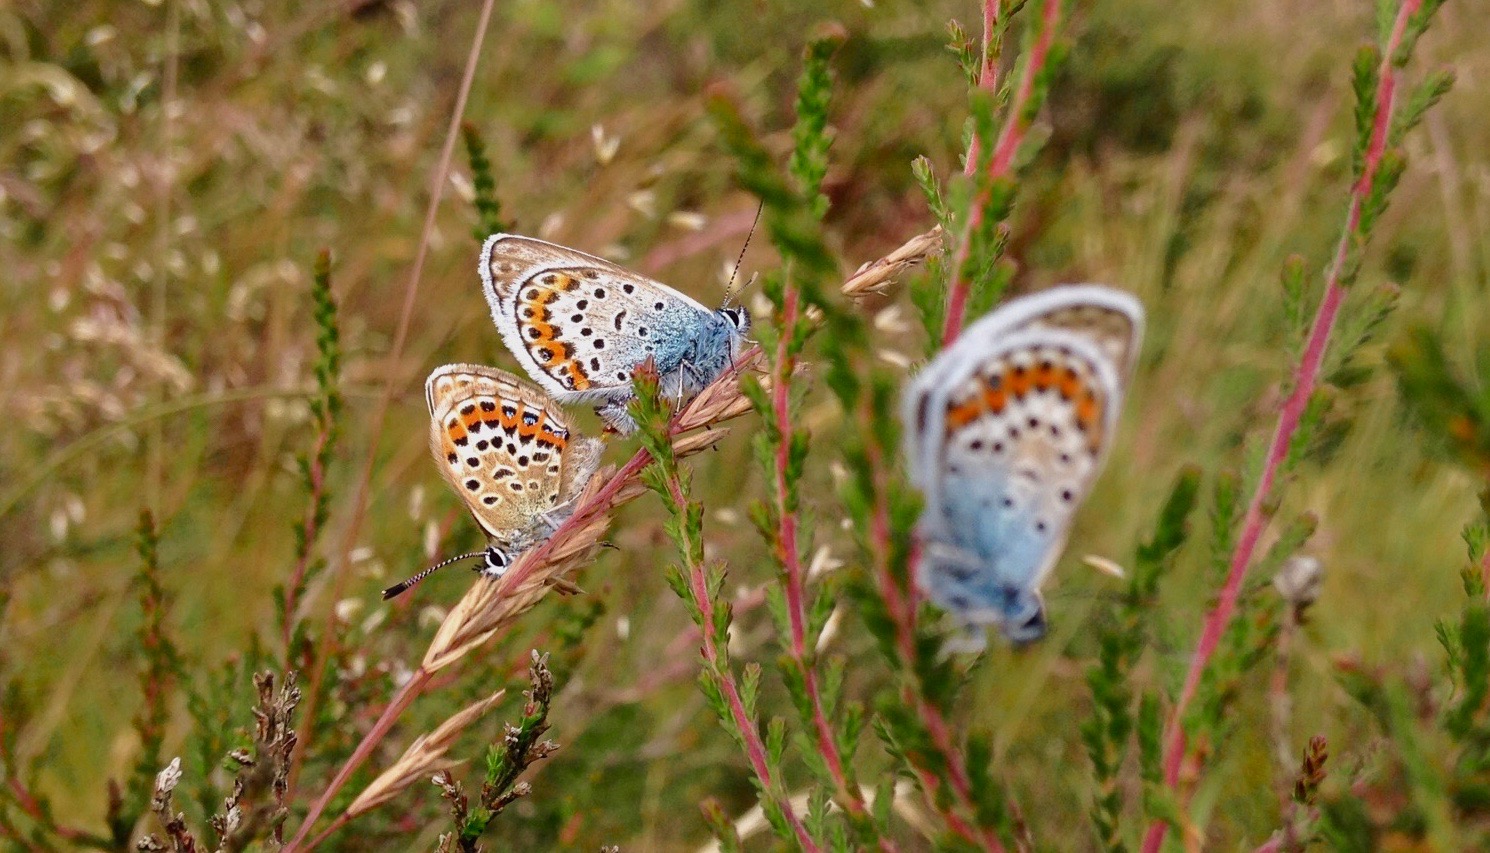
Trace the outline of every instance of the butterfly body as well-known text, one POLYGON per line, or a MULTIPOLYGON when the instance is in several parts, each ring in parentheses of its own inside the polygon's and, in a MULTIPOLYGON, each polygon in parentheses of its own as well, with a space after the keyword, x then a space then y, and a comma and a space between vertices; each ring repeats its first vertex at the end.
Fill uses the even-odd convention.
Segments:
POLYGON ((738 356, 751 320, 744 307, 710 309, 678 291, 597 257, 551 243, 517 235, 497 234, 487 239, 481 254, 480 272, 493 319, 508 348, 532 377, 559 402, 592 402, 614 429, 627 434, 636 428, 624 409, 632 394, 632 373, 649 359, 655 364, 663 391, 681 398, 692 396, 723 372, 738 356))
POLYGON ((907 458, 912 480, 926 498, 918 530, 923 546, 917 580, 930 598, 968 627, 995 625, 1014 642, 1029 642, 1043 635, 1046 621, 1039 588, 1061 554, 1075 510, 1089 490, 1105 458, 1142 332, 1142 308, 1134 298, 1103 286, 1083 285, 1057 288, 1012 301, 970 326, 909 384, 903 402, 907 458))
MULTIPOLYGON (((451 364, 435 369, 426 381, 426 400, 430 415, 429 446, 443 477, 460 496, 488 539, 481 573, 498 577, 522 552, 547 539, 573 511, 573 505, 597 467, 602 446, 598 440, 573 434, 561 409, 541 391, 500 370, 479 365, 451 364)), ((387 599, 426 577, 438 565, 384 592, 387 599)))

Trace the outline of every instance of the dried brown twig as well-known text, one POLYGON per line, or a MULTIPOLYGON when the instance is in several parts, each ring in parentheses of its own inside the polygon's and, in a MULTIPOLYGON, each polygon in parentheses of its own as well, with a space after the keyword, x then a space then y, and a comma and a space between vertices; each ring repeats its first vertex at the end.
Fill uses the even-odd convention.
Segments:
MULTIPOLYGON (((277 692, 272 672, 253 675, 259 701, 253 709, 255 720, 254 751, 235 750, 227 756, 239 766, 232 795, 225 800, 223 812, 212 816, 209 821, 218 839, 215 853, 234 853, 245 849, 253 842, 266 835, 275 845, 283 844, 282 831, 288 812, 285 802, 292 753, 298 740, 291 721, 302 696, 294 672, 288 673, 277 692)), ((193 853, 202 848, 181 814, 173 809, 173 792, 181 778, 179 756, 157 775, 150 807, 163 824, 167 841, 148 833, 137 842, 136 849, 150 853, 169 850, 175 853, 193 853)))

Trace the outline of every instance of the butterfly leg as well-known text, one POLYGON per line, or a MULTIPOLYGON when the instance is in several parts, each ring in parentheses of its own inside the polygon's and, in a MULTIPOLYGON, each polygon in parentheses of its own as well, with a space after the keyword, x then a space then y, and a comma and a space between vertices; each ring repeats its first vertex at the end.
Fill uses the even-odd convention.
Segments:
POLYGON ((608 427, 623 436, 630 435, 638 429, 638 425, 627 410, 627 399, 609 401, 596 408, 596 412, 606 423, 608 427))
POLYGON ((673 407, 675 412, 682 408, 684 393, 685 372, 689 370, 689 363, 685 361, 681 363, 677 372, 677 380, 674 392, 673 407))
POLYGON ((685 392, 685 377, 687 384, 686 393, 690 398, 703 390, 711 382, 714 377, 709 375, 707 371, 689 361, 683 361, 679 367, 678 398, 680 408, 685 392))

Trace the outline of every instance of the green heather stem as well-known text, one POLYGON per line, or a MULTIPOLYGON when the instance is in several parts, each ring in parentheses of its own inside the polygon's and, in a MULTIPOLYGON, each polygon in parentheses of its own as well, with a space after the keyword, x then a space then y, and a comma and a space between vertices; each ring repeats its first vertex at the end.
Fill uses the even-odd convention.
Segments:
POLYGON ((635 373, 636 399, 629 410, 640 427, 643 444, 653 460, 645 476, 648 486, 662 498, 672 518, 666 526, 678 549, 681 566, 670 578, 674 591, 683 598, 702 633, 703 688, 721 722, 742 747, 759 788, 762 806, 768 818, 804 851, 817 851, 821 849, 795 812, 780 778, 779 754, 774 756, 762 739, 755 720, 754 703, 757 680, 748 674, 743 686, 736 678, 728 660, 730 609, 715 600, 721 593, 724 576, 722 569, 708 567, 704 557, 702 505, 693 500, 673 452, 668 430, 670 413, 660 397, 657 374, 649 364, 635 373))
MULTIPOLYGON (((969 268, 976 237, 986 231, 986 222, 996 222, 1007 217, 1012 207, 1012 198, 994 191, 996 184, 1012 178, 1015 155, 1028 134, 1048 86, 1049 64, 1061 21, 1062 0, 1043 0, 1032 46, 1023 59, 1019 85, 1009 109, 1005 123, 983 172, 978 174, 980 147, 975 131, 965 170, 978 181, 979 190, 965 221, 950 268, 953 279, 947 302, 942 341, 944 347, 955 341, 965 323, 967 310, 974 283, 969 268)), ((985 18, 985 36, 994 32, 999 22, 985 18)), ((985 16, 996 14, 997 4, 985 2, 985 16)))
POLYGON ((284 668, 289 671, 294 653, 293 640, 298 621, 296 611, 299 598, 306 587, 316 545, 329 514, 330 496, 326 489, 326 471, 331 461, 338 432, 337 417, 341 408, 341 397, 337 387, 340 379, 340 336, 334 297, 331 287, 329 250, 322 250, 316 262, 312 292, 318 333, 316 342, 318 355, 315 371, 317 394, 310 403, 316 432, 311 452, 301 462, 307 496, 305 516, 296 529, 297 553, 296 563, 283 590, 281 604, 281 640, 285 649, 284 668))

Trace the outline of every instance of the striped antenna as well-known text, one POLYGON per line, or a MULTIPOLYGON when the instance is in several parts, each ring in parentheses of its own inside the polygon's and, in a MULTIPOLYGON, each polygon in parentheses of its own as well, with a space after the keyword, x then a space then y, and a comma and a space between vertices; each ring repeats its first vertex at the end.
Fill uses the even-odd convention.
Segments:
POLYGON ((437 570, 456 562, 475 557, 480 557, 486 554, 486 550, 464 554, 450 558, 436 564, 399 583, 385 589, 382 594, 383 600, 390 600, 419 583, 437 570))
POLYGON ((741 287, 738 291, 734 289, 734 283, 743 262, 744 257, 760 219, 764 205, 763 199, 758 206, 756 214, 731 274, 726 290, 726 297, 723 307, 727 307, 733 301, 737 301, 739 294, 752 282, 747 282, 745 286, 741 287))

